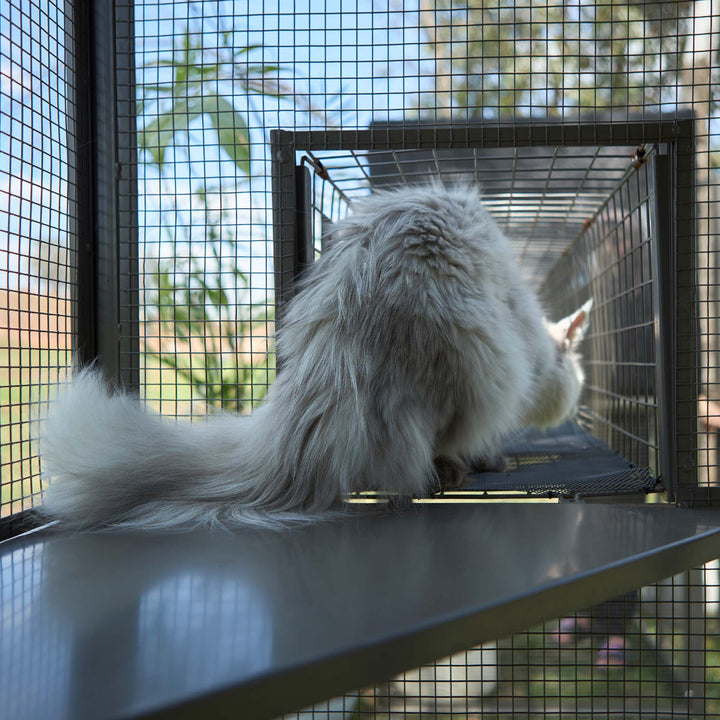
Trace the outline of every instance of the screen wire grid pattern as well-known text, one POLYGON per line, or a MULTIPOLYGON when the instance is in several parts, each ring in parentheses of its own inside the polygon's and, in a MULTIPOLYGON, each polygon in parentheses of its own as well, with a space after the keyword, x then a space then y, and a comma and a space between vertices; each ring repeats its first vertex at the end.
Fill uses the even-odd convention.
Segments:
MULTIPOLYGON (((521 269, 529 281, 538 287, 551 268, 584 228, 628 170, 636 146, 549 146, 533 145, 516 147, 479 147, 421 150, 399 149, 388 151, 308 151, 307 156, 300 152, 300 161, 314 169, 316 177, 331 184, 339 201, 343 200, 350 204, 355 199, 376 190, 439 180, 446 183, 475 183, 481 188, 485 204, 512 244, 521 269)), ((322 226, 315 225, 315 235, 322 233, 322 226)), ((317 190, 312 197, 327 197, 317 190)))
POLYGON ((5 517, 30 508, 40 497, 41 488, 36 419, 46 408, 51 389, 61 377, 61 369, 70 364, 75 341, 77 244, 76 239, 77 200, 75 147, 77 135, 74 91, 76 58, 73 31, 73 3, 42 0, 18 3, 8 0, 0 2, 0 472, 0 516, 5 517))
MULTIPOLYGON (((167 415, 198 416, 215 407, 245 413, 260 401, 274 375, 273 338, 275 313, 270 130, 356 132, 394 122, 409 134, 424 125, 489 123, 517 129, 517 151, 496 148, 497 177, 505 185, 504 166, 530 174, 535 162, 544 176, 572 161, 595 168, 605 152, 623 154, 617 147, 638 148, 635 139, 613 137, 613 150, 569 158, 568 142, 543 143, 533 158, 525 132, 528 120, 550 123, 571 134, 580 124, 640 122, 654 138, 658 117, 694 118, 693 144, 680 150, 692 161, 678 177, 673 207, 691 219, 679 229, 678 245, 691 249, 677 273, 679 289, 696 294, 689 321, 674 326, 676 345, 688 353, 678 381, 677 434, 696 504, 717 501, 720 304, 718 274, 718 115, 720 2, 501 2, 316 0, 201 3, 117 0, 114 4, 118 102, 119 256, 124 272, 118 293, 120 365, 149 404, 167 415)), ((0 276, 8 301, 0 305, 2 514, 18 513, 40 500, 39 468, 29 422, 76 348, 77 288, 76 111, 78 31, 70 2, 0 0, 0 276)), ((386 687, 339 701, 341 716, 444 716, 453 711, 490 717, 712 717, 720 714, 717 568, 701 568, 589 614, 605 624, 596 633, 575 620, 570 644, 555 645, 556 622, 388 683, 386 687), (613 618, 622 618, 620 664, 610 667, 597 662, 613 618)), ((598 248, 623 247, 624 234, 646 221, 650 185, 619 190, 620 168, 605 188, 554 208, 554 228, 565 228, 549 237, 539 207, 551 209, 551 186, 494 196, 493 176, 483 178, 490 209, 524 252, 527 276, 539 282, 591 214, 596 218, 584 236, 598 248)), ((603 329, 620 353, 632 336, 637 357, 604 357, 590 373, 601 378, 613 369, 629 387, 632 401, 599 396, 612 413, 641 417, 648 435, 643 443, 623 432, 619 440, 653 464, 657 410, 646 376, 650 302, 644 290, 606 289, 599 316, 622 325, 603 329), (635 315, 614 312, 623 292, 635 315)), ((357 155, 348 183, 315 190, 314 220, 320 225, 341 214, 345 203, 380 181, 357 155)), ((644 277, 648 250, 642 242, 612 266, 619 277, 644 277)), ((440 148, 428 151, 437 167, 445 162, 440 148)), ((392 160, 405 175, 412 170, 400 155, 392 160)), ((584 180, 575 176, 569 191, 576 198, 584 180)), ((333 717, 332 711, 314 708, 314 717, 333 717)), ((606 148, 589 137, 582 147, 606 148)), ((320 230, 312 238, 321 251, 320 230)))
POLYGON ((718 598, 717 568, 695 568, 635 593, 630 593, 572 616, 531 627, 527 631, 464 651, 396 677, 387 682, 320 703, 299 713, 283 715, 283 720, 308 719, 347 720, 365 718, 491 718, 495 720, 517 718, 712 718, 720 715, 720 701, 717 696, 718 669, 712 636, 718 624, 714 614, 718 598), (620 655, 613 652, 622 636, 623 644, 620 655))
POLYGON ((592 313, 593 327, 588 337, 584 361, 586 375, 584 396, 579 415, 580 422, 596 437, 603 440, 631 461, 659 472, 658 451, 658 431, 659 411, 656 390, 656 315, 655 311, 653 253, 659 252, 660 245, 653 235, 658 229, 653 155, 633 172, 626 175, 601 206, 586 222, 586 228, 573 245, 571 250, 554 269, 544 285, 544 292, 555 307, 564 307, 568 313, 590 287, 594 302, 592 313))

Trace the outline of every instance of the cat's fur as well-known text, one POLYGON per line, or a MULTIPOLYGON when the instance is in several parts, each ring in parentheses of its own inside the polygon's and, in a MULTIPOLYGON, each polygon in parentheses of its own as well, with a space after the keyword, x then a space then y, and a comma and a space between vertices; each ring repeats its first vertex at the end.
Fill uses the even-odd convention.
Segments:
POLYGON ((589 305, 555 326, 546 321, 537 298, 522 279, 505 237, 486 211, 475 188, 432 185, 379 193, 355 204, 352 215, 335 225, 329 249, 308 273, 301 290, 287 308, 277 339, 277 355, 282 368, 263 405, 248 416, 210 416, 206 422, 192 424, 164 419, 145 410, 136 399, 108 390, 97 371, 82 371, 59 398, 45 426, 42 453, 48 485, 41 511, 74 527, 165 528, 179 526, 285 525, 324 515, 348 492, 374 489, 407 495, 424 495, 437 481, 436 458, 457 466, 467 459, 493 455, 507 434, 525 425, 551 426, 574 415, 583 380, 577 346, 585 330, 589 305))

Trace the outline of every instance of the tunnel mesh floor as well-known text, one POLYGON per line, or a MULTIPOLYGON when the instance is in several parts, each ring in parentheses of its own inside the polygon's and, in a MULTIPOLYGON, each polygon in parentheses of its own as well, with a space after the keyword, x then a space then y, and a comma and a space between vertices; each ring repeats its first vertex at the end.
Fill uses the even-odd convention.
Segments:
MULTIPOLYGON (((505 446, 504 453, 508 461, 508 470, 503 472, 485 472, 473 474, 461 493, 522 494, 540 497, 581 497, 638 494, 661 492, 663 488, 661 480, 648 468, 635 465, 589 434, 575 423, 568 423, 556 429, 545 431, 529 430, 505 446)), ((446 497, 455 495, 457 491, 449 491, 441 494, 446 497)))

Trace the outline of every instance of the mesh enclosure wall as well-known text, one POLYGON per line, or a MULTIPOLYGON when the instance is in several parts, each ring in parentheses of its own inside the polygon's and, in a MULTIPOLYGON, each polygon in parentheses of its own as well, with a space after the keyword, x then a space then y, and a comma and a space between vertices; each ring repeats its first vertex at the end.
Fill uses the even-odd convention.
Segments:
MULTIPOLYGON (((346 718, 462 717, 493 718, 708 718, 720 715, 720 690, 716 641, 717 568, 697 568, 637 592, 632 592, 573 616, 530 628, 525 632, 457 654, 372 688, 366 688, 315 706, 299 717, 346 718), (704 584, 707 596, 698 590, 704 584)), ((298 718, 298 714, 282 716, 287 720, 298 718)))
MULTIPOLYGON (((588 385, 580 418, 583 427, 634 464, 669 479, 670 499, 693 505, 717 503, 720 417, 720 295, 718 277, 718 103, 720 2, 623 2, 322 0, 283 2, 97 2, 95 22, 108 28, 93 64, 86 56, 90 21, 73 2, 0 0, 0 511, 6 516, 31 507, 41 496, 32 422, 73 353, 101 356, 107 373, 165 415, 194 417, 216 408, 246 413, 262 399, 275 374, 274 324, 296 277, 322 248, 323 229, 350 210, 353 200, 378 188, 435 177, 479 180, 491 211, 512 240, 527 279, 539 287, 552 315, 559 317, 592 294, 597 305, 587 346, 588 385), (82 183, 89 177, 96 187, 92 215, 82 183), (91 168, 83 152, 91 146, 98 150, 91 168), (93 106, 94 136, 84 127, 93 106)), ((562 623, 567 640, 553 623, 466 653, 314 710, 316 717, 476 714, 485 717, 710 717, 719 714, 717 569, 697 570, 562 623)))
POLYGON ((76 49, 73 30, 73 3, 17 2, 3 0, 0 4, 0 450, 0 515, 5 516, 31 507, 41 490, 34 422, 47 401, 50 387, 59 380, 59 370, 69 365, 74 344, 74 319, 77 315, 76 270, 78 263, 76 232, 78 211, 75 149, 77 140, 75 88, 76 49))
POLYGON ((545 280, 544 289, 550 305, 563 308, 562 315, 589 292, 594 299, 592 336, 588 338, 585 361, 586 387, 580 416, 594 436, 602 439, 634 463, 674 476, 674 468, 658 468, 658 421, 664 422, 659 415, 656 388, 661 369, 656 361, 656 336, 659 331, 659 317, 656 325, 656 304, 663 294, 674 294, 674 284, 670 278, 667 284, 656 289, 655 284, 661 284, 657 262, 659 253, 669 251, 669 244, 660 241, 659 234, 670 230, 669 223, 660 221, 654 156, 637 168, 631 168, 598 209, 587 217, 586 227, 545 280))
POLYGON ((209 405, 243 412, 263 397, 275 370, 271 342, 274 325, 272 271, 267 250, 272 240, 268 226, 270 195, 265 138, 268 120, 284 112, 290 117, 309 118, 313 111, 300 96, 293 103, 294 84, 281 64, 280 51, 263 36, 261 15, 254 18, 232 5, 215 4, 210 14, 194 5, 150 3, 136 9, 135 52, 138 101, 138 220, 140 257, 137 280, 138 294, 129 299, 126 310, 138 320, 127 331, 137 334, 141 392, 163 412, 181 415, 206 412, 209 405))

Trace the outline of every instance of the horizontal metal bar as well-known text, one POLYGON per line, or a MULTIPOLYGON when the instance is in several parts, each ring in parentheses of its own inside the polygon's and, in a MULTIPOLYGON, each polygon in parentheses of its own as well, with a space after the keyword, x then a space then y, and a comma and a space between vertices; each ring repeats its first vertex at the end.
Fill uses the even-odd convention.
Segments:
POLYGON ((275 130, 277 142, 291 146, 296 150, 318 151, 325 150, 376 150, 431 149, 476 147, 496 147, 566 145, 592 146, 597 145, 658 143, 674 141, 678 136, 692 135, 693 118, 680 115, 680 119, 669 120, 664 116, 620 123, 582 121, 570 124, 561 123, 519 122, 496 124, 474 123, 446 125, 410 125, 398 123, 374 124, 367 129, 349 130, 321 130, 297 131, 275 130))

